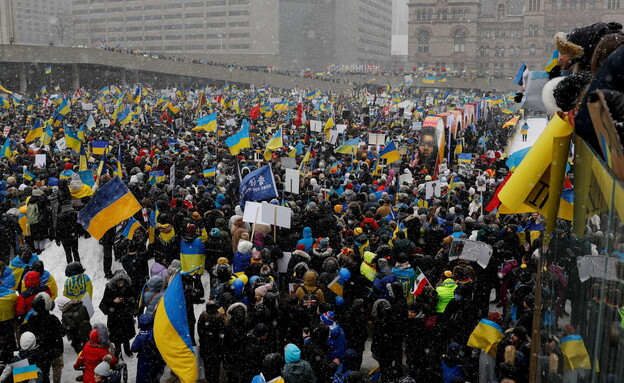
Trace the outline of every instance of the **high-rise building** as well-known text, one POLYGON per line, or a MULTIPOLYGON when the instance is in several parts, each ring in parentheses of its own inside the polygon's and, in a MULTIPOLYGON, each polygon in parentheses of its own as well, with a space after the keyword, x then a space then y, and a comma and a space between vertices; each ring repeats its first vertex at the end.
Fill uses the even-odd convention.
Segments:
POLYGON ((13 1, 9 0, 0 0, 0 44, 9 44, 14 42, 15 35, 15 31, 13 1))
POLYGON ((408 0, 393 0, 392 32, 392 55, 395 56, 408 58, 408 42, 409 28, 408 24, 409 18, 408 0))
POLYGON ((105 43, 109 46, 153 52, 182 53, 215 61, 237 62, 246 65, 275 65, 285 68, 305 68, 318 69, 330 65, 379 65, 390 58, 392 11, 392 0, 214 0, 192 1, 142 0, 73 0, 73 12, 77 43, 93 46, 105 43))
POLYGON ((12 9, 13 21, 12 30, 15 44, 36 45, 74 45, 73 24, 71 13, 71 0, 3 0, 3 8, 12 9))
POLYGON ((475 70, 480 74, 488 74, 501 77, 514 75, 523 60, 531 70, 541 70, 549 60, 554 49, 553 36, 558 31, 569 32, 574 28, 600 21, 619 21, 624 17, 624 2, 620 7, 620 0, 417 0, 409 0, 409 60, 412 65, 427 67, 449 67, 468 72, 475 70))

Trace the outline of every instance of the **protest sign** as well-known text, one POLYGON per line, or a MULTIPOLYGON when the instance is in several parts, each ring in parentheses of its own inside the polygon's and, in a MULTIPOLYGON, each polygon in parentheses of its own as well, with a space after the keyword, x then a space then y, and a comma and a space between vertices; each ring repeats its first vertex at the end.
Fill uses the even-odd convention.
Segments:
POLYGON ((296 169, 291 169, 287 168, 285 174, 284 191, 289 192, 295 194, 299 194, 299 171, 296 169))
POLYGON ((452 243, 449 252, 449 261, 460 259, 475 262, 485 269, 489 262, 493 252, 493 250, 491 246, 483 242, 479 241, 464 239, 455 239, 452 243))

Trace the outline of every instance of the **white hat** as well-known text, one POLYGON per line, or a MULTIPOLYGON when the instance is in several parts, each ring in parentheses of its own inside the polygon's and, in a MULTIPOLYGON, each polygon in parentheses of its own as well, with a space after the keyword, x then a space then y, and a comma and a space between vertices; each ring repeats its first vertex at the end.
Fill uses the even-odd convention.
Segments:
POLYGON ((101 363, 96 366, 94 370, 94 374, 104 377, 108 377, 111 373, 109 364, 107 362, 103 361, 101 363))
POLYGON ((21 335, 20 340, 20 348, 23 350, 30 350, 34 349, 37 345, 36 343, 36 339, 35 335, 31 332, 25 332, 21 335))

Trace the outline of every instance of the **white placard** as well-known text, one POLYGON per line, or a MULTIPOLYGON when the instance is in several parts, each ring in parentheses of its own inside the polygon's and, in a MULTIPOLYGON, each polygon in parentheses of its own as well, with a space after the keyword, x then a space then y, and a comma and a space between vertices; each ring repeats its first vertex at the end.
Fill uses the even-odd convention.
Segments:
POLYGON ((279 206, 264 202, 261 207, 261 220, 264 222, 268 222, 268 224, 275 224, 276 226, 285 228, 289 229, 291 225, 291 209, 287 207, 279 206))
POLYGON ((90 111, 94 109, 93 104, 91 103, 82 103, 82 109, 86 111, 90 111))
POLYGON ((291 169, 287 168, 285 175, 284 190, 291 193, 295 194, 299 194, 299 171, 296 169, 291 169))
POLYGON ((331 128, 330 133, 329 141, 332 145, 336 145, 336 144, 339 134, 338 130, 332 129, 331 128))
POLYGON ((170 187, 173 188, 175 184, 175 177, 176 167, 174 162, 170 168, 169 177, 170 175, 170 187))
POLYGON ((347 128, 347 125, 345 124, 337 124, 336 126, 336 130, 341 134, 345 132, 347 128))
POLYGON ((110 126, 111 121, 109 120, 111 119, 101 119, 100 122, 100 126, 106 127, 110 126))
POLYGON ((399 185, 403 185, 405 181, 406 182, 409 184, 410 184, 414 181, 413 180, 412 174, 408 174, 410 173, 406 174, 403 174, 399 176, 399 185))
POLYGON ((289 169, 293 169, 298 168, 298 166, 294 157, 281 157, 280 160, 281 163, 284 168, 289 169))
POLYGON ((83 304, 87 310, 88 314, 89 314, 89 318, 92 318, 94 314, 94 309, 92 301, 90 296, 87 292, 83 297, 82 300, 83 304))
POLYGON ((422 128, 422 122, 420 121, 413 121, 412 126, 412 130, 421 130, 422 128))
POLYGON ((60 151, 64 150, 66 148, 65 137, 64 137, 60 139, 56 141, 55 140, 56 145, 60 151))
POLYGON ((282 100, 282 98, 280 97, 276 97, 274 98, 269 98, 269 102, 272 104, 276 104, 281 102, 282 100))
POLYGON ((322 132, 323 128, 323 125, 321 121, 315 120, 310 120, 310 127, 311 131, 316 132, 322 132))
POLYGON ((261 203, 253 202, 246 202, 245 205, 243 220, 244 222, 253 223, 255 222, 257 224, 270 225, 272 224, 272 218, 270 222, 263 222, 262 219, 261 207, 262 205, 261 203))
POLYGON ((369 133, 369 139, 368 144, 371 145, 384 145, 386 141, 385 140, 385 134, 381 134, 369 133))
POLYGON ((438 170, 439 174, 442 174, 446 172, 448 168, 446 163, 442 163, 438 165, 438 170))
POLYGON ((426 182, 425 187, 426 194, 425 198, 427 199, 431 199, 435 196, 436 197, 441 197, 441 182, 439 181, 428 181, 430 182, 426 182))
POLYGON ((484 242, 465 239, 457 239, 453 241, 449 250, 449 260, 459 259, 471 261, 475 262, 484 269, 487 267, 493 252, 492 247, 484 242))
POLYGON ((236 127, 237 125, 236 120, 234 119, 228 119, 227 121, 226 119, 225 126, 232 126, 236 127))
POLYGON ((10 126, 5 126, 3 130, 3 134, 6 138, 8 136, 12 127, 10 126))
POLYGON ((482 192, 486 190, 486 180, 485 176, 478 176, 476 180, 476 191, 478 192, 482 192))
POLYGON ((289 252, 283 252, 283 257, 278 259, 277 261, 278 271, 280 273, 286 273, 287 271, 289 262, 291 258, 291 253, 289 252))
POLYGON ((46 155, 44 154, 35 154, 35 167, 40 167, 42 168, 46 166, 46 155))

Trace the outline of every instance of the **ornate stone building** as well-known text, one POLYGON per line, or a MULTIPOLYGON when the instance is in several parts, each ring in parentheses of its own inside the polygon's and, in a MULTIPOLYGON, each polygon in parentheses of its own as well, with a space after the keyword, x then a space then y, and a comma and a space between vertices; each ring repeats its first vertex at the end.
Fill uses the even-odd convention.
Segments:
POLYGON ((525 61, 530 70, 542 69, 548 61, 554 49, 553 38, 554 34, 559 31, 569 32, 573 28, 599 21, 624 21, 624 1, 618 0, 410 0, 409 5, 409 63, 414 66, 451 68, 468 73, 475 70, 482 75, 488 73, 497 77, 511 76, 515 74, 520 63, 525 61))

